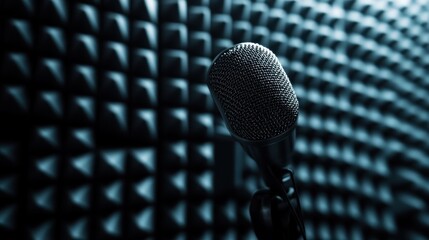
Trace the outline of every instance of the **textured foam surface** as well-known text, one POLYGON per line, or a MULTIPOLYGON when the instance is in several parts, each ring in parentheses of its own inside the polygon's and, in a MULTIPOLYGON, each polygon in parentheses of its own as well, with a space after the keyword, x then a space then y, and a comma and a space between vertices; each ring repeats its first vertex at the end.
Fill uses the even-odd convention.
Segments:
POLYGON ((427 124, 429 117, 429 37, 429 4, 427 0, 394 1, 342 0, 321 1, 259 0, 74 0, 2 0, 0 10, 0 234, 3 239, 229 239, 255 240, 248 213, 249 200, 254 191, 261 188, 258 167, 230 138, 214 105, 205 81, 206 73, 214 57, 223 50, 241 42, 256 42, 272 50, 286 70, 300 103, 294 163, 308 239, 428 239, 428 215, 429 130, 427 124))

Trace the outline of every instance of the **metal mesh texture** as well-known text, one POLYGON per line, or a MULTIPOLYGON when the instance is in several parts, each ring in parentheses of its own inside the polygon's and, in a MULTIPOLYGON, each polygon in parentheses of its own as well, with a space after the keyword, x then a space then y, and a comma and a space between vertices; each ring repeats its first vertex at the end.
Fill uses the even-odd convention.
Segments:
POLYGON ((237 136, 249 140, 266 140, 277 136, 287 131, 293 127, 297 121, 299 105, 296 95, 286 74, 275 54, 268 49, 258 44, 250 43, 241 43, 227 50, 219 55, 215 60, 208 74, 208 84, 220 110, 223 114, 230 131, 237 136))

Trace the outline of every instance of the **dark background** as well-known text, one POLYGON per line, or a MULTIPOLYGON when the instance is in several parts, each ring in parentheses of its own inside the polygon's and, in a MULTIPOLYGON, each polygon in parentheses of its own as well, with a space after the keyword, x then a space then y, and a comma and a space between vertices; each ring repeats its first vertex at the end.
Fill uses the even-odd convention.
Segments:
POLYGON ((298 95, 300 108, 294 164, 300 192, 308 239, 427 239, 429 224, 428 198, 429 194, 429 5, 428 1, 346 1, 168 0, 1 0, 0 8, 0 239, 255 239, 248 217, 248 204, 253 192, 261 187, 257 167, 230 138, 214 106, 205 83, 205 74, 213 58, 223 49, 244 41, 257 42, 271 49, 278 55, 298 95))

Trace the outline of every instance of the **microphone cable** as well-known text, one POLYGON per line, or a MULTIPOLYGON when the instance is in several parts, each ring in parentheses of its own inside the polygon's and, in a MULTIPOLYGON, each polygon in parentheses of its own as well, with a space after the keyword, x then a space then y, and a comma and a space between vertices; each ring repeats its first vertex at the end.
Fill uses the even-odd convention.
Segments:
MULTIPOLYGON (((269 166, 267 166, 269 174, 274 178, 276 182, 280 187, 279 189, 280 189, 284 196, 283 200, 285 200, 286 198, 287 203, 292 210, 293 214, 297 221, 299 227, 301 231, 303 238, 303 240, 306 240, 306 235, 302 215, 299 216, 297 212, 293 206, 288 196, 288 194, 283 182, 276 177, 275 176, 272 170, 269 166)), ((288 172, 291 178, 293 187, 296 195, 298 196, 297 190, 294 178, 293 173, 291 170, 286 168, 285 170, 288 172)), ((297 205, 299 209, 301 209, 299 201, 297 201, 297 205)))

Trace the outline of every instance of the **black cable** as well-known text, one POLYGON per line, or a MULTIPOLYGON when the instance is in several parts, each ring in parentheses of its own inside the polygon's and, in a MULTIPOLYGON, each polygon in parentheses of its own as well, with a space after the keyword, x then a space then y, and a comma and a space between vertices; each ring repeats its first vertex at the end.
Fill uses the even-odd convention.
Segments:
MULTIPOLYGON (((306 237, 304 225, 302 217, 302 214, 300 218, 298 215, 298 214, 295 209, 292 205, 287 193, 287 190, 286 190, 282 180, 280 180, 276 177, 275 176, 271 168, 268 165, 268 170, 272 177, 276 180, 277 184, 279 184, 281 191, 283 192, 284 196, 283 200, 287 199, 286 200, 289 206, 292 210, 293 214, 295 217, 298 223, 298 225, 302 233, 303 239, 304 240, 306 240, 306 237)), ((284 169, 290 174, 295 193, 296 193, 297 195, 295 182, 293 176, 293 172, 289 169, 284 169)), ((298 206, 300 209, 300 204, 298 199, 298 206)))

